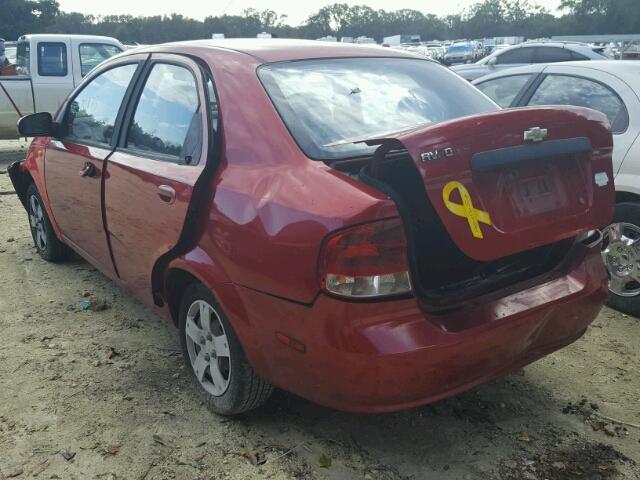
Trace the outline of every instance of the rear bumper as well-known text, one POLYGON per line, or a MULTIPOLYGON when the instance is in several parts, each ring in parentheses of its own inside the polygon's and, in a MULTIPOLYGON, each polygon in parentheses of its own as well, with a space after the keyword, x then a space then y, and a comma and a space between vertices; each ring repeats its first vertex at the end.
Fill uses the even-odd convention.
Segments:
POLYGON ((258 373, 272 384, 316 402, 342 410, 362 412, 385 412, 412 407, 446 398, 510 372, 578 339, 597 315, 607 294, 606 273, 600 257, 600 244, 589 247, 580 245, 572 249, 572 259, 565 263, 565 272, 553 280, 504 297, 473 304, 443 317, 425 317, 414 299, 369 303, 348 302, 321 295, 312 306, 302 306, 253 291, 236 287, 244 306, 243 313, 252 325, 242 327, 239 333, 250 361, 258 373), (305 354, 282 345, 274 336, 280 331, 306 344, 305 354), (448 320, 460 324, 459 317, 479 317, 473 323, 474 327, 454 332, 446 331, 448 320))

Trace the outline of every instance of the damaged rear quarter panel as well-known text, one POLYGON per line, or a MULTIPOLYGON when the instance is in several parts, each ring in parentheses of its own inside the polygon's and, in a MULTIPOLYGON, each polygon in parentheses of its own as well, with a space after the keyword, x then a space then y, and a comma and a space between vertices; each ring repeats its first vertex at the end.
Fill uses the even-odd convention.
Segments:
POLYGON ((261 61, 236 61, 238 53, 202 50, 202 57, 213 56, 208 61, 212 69, 220 100, 219 108, 223 134, 223 156, 214 179, 212 203, 198 246, 213 258, 233 283, 298 302, 311 303, 318 293, 317 262, 323 239, 332 231, 350 225, 398 215, 394 202, 384 194, 360 183, 320 162, 308 159, 293 140, 259 81, 256 72, 261 61))

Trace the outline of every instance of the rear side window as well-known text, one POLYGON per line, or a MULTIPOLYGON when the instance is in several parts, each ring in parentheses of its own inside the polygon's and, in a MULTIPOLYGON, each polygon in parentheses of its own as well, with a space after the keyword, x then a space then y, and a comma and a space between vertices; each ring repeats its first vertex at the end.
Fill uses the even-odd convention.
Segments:
POLYGON ((30 75, 30 41, 21 41, 17 43, 16 63, 17 75, 30 75))
POLYGON ((154 158, 184 164, 195 164, 199 159, 202 135, 202 126, 199 99, 196 79, 190 70, 178 65, 158 63, 154 65, 147 79, 136 108, 127 138, 127 148, 146 153, 151 153, 154 158))
POLYGON ((505 51, 497 56, 496 64, 528 64, 533 63, 533 59, 534 47, 521 47, 510 50, 505 51))
POLYGON ((511 106, 512 103, 520 92, 530 79, 532 75, 528 74, 526 75, 515 75, 503 77, 486 81, 475 86, 479 89, 503 108, 507 108, 511 106))
POLYGON ((95 77, 71 102, 66 113, 65 122, 68 129, 67 138, 77 143, 96 144, 100 146, 108 146, 112 139, 117 115, 130 82, 137 68, 138 64, 130 64, 113 68, 95 77))
POLYGON ((81 74, 83 77, 99 64, 105 60, 121 52, 121 49, 114 45, 98 43, 84 43, 79 45, 79 51, 81 70, 81 74))
POLYGON ((571 51, 564 48, 556 47, 538 47, 536 54, 536 63, 550 63, 570 61, 574 59, 571 51))
MULTIPOLYGON (((581 60, 588 60, 590 59, 586 56, 574 51, 571 51, 571 59, 576 61, 581 60)), ((600 53, 594 51, 594 53, 596 53, 602 57, 603 58, 607 58, 606 56, 600 53)))
POLYGON ((66 76, 68 72, 67 65, 67 51, 66 44, 59 42, 40 42, 37 47, 38 73, 41 76, 57 76, 61 77, 66 76))
POLYGON ((618 95, 608 87, 601 83, 585 78, 563 75, 548 75, 540 85, 530 100, 529 105, 566 105, 586 107, 602 112, 608 117, 614 133, 620 133, 627 129, 628 123, 628 115, 626 107, 618 95))

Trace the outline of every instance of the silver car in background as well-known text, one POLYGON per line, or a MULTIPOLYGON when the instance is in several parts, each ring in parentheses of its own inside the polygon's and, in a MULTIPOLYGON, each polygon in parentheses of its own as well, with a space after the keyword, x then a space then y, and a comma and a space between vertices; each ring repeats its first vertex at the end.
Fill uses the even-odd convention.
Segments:
POLYGON ((461 65, 452 67, 452 70, 467 80, 472 81, 485 75, 528 64, 551 63, 585 60, 604 60, 608 58, 604 55, 596 52, 593 47, 587 44, 579 43, 562 42, 532 41, 495 51, 490 55, 471 65, 461 65))

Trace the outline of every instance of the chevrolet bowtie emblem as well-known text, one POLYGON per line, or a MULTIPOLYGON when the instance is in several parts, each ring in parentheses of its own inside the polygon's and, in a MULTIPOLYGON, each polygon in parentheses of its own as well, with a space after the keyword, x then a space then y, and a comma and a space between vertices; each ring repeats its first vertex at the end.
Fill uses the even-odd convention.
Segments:
POLYGON ((543 141, 547 136, 549 130, 538 127, 532 127, 524 132, 524 142, 531 142, 535 143, 543 141))

